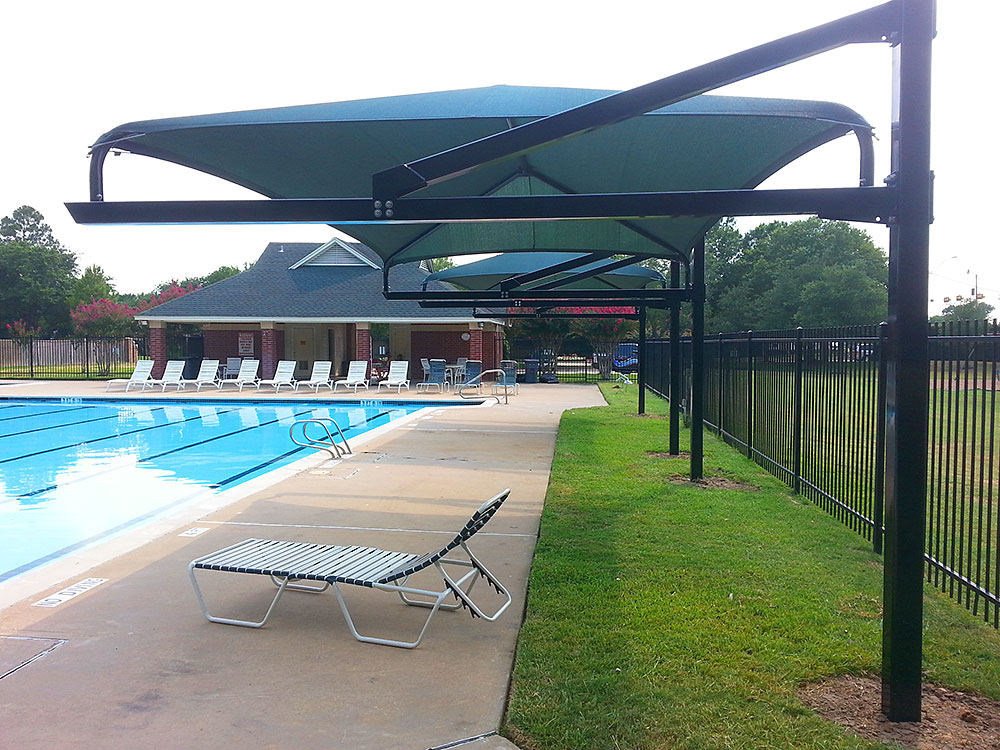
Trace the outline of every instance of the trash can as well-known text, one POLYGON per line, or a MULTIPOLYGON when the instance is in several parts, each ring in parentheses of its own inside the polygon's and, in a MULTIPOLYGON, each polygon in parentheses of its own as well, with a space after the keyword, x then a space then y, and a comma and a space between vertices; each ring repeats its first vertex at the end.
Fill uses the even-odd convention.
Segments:
POLYGON ((195 379, 199 373, 202 357, 198 356, 188 356, 180 358, 184 361, 182 376, 185 379, 195 379))
POLYGON ((525 366, 524 383, 538 383, 539 363, 539 359, 525 359, 525 366))

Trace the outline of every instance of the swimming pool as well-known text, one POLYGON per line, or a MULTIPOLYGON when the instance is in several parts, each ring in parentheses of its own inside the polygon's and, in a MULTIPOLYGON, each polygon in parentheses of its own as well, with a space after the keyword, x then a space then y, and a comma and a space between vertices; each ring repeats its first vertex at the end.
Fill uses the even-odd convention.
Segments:
POLYGON ((0 401, 0 582, 101 539, 134 526, 196 498, 223 491, 314 453, 291 442, 288 432, 292 422, 312 417, 333 417, 349 439, 424 408, 428 405, 389 400, 341 401, 212 401, 184 400, 144 401, 68 399, 0 401))

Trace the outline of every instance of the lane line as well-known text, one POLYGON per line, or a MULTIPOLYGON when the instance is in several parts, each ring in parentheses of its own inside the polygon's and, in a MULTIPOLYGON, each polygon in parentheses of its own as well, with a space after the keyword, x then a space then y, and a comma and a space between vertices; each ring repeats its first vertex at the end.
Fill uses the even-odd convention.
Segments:
POLYGON ((65 409, 61 409, 54 411, 36 412, 29 414, 25 414, 12 417, 7 417, 0 419, 0 422, 9 421, 40 416, 44 416, 83 409, 87 409, 98 408, 95 406, 84 405, 86 406, 77 406, 65 409))

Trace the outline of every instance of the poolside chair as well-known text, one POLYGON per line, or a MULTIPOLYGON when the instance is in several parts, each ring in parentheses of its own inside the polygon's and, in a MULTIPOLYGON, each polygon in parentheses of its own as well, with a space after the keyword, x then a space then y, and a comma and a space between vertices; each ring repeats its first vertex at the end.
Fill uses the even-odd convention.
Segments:
POLYGON ((243 360, 239 357, 228 357, 222 377, 225 379, 230 379, 235 378, 238 374, 243 360))
POLYGON ((383 386, 392 387, 397 387, 397 393, 401 392, 401 388, 406 387, 409 391, 410 382, 407 378, 409 362, 405 360, 391 362, 389 368, 388 375, 386 379, 378 383, 377 391, 380 391, 383 386))
POLYGON ((420 361, 423 372, 423 380, 426 381, 429 379, 430 373, 430 364, 428 358, 420 358, 420 361))
POLYGON ((158 378, 150 378, 142 383, 143 392, 147 387, 151 388, 157 385, 161 386, 161 392, 165 391, 166 387, 170 385, 176 386, 178 392, 183 386, 181 381, 185 362, 182 360, 169 360, 166 364, 162 377, 158 378))
POLYGON ((348 372, 346 379, 335 381, 332 391, 336 392, 337 386, 342 385, 349 387, 353 386, 355 394, 359 386, 363 386, 367 390, 369 387, 367 376, 368 362, 363 360, 350 361, 348 372))
POLYGON ((249 539, 196 559, 189 564, 189 573, 202 614, 211 622, 255 628, 265 625, 285 589, 320 593, 332 586, 350 630, 356 639, 363 642, 413 649, 420 644, 432 617, 439 609, 452 610, 467 608, 473 618, 495 621, 511 603, 511 596, 502 584, 473 554, 467 544, 468 540, 488 522, 510 493, 509 488, 483 504, 447 545, 421 555, 357 546, 319 544, 291 541, 249 539), (361 635, 356 628, 340 589, 340 583, 397 593, 405 604, 431 609, 415 641, 404 641, 361 635), (196 576, 195 570, 208 570, 269 576, 278 589, 261 621, 240 620, 215 616, 209 613, 196 576), (493 614, 487 614, 471 597, 472 588, 479 577, 483 577, 505 600, 493 614), (411 575, 433 566, 443 579, 440 591, 406 585, 411 575), (465 567, 470 570, 458 577, 451 576, 445 566, 465 567), (469 559, 447 557, 459 546, 469 559), (320 582, 321 586, 304 585, 292 582, 306 580, 320 582), (448 594, 455 595, 456 603, 443 603, 448 594), (430 599, 414 599, 410 596, 426 597, 430 599))
POLYGON ((126 393, 132 386, 141 386, 150 379, 154 361, 150 359, 146 359, 137 361, 132 375, 126 379, 111 379, 107 381, 106 393, 112 385, 120 384, 124 384, 126 393))
POLYGON ((482 369, 482 361, 469 359, 465 362, 464 374, 461 383, 463 387, 481 389, 482 387, 481 377, 482 369))
POLYGON ((257 373, 259 368, 259 360, 250 358, 242 360, 239 370, 235 378, 231 379, 223 379, 220 384, 220 391, 224 386, 232 384, 236 386, 241 393, 244 386, 257 385, 258 381, 257 373))
POLYGON ((273 378, 258 381, 256 385, 258 390, 263 385, 273 386, 276 392, 280 390, 281 386, 286 385, 296 392, 299 384, 294 379, 294 372, 296 365, 296 361, 286 360, 282 360, 277 363, 275 374, 273 378))
POLYGON ((438 392, 443 392, 447 384, 446 377, 446 361, 443 359, 431 359, 429 376, 425 381, 417 384, 416 389, 419 393, 423 389, 429 390, 432 387, 436 388, 438 392))
POLYGON ((219 359, 203 359, 200 366, 197 376, 193 379, 182 379, 180 388, 184 388, 188 385, 195 385, 198 392, 202 386, 210 385, 220 389, 221 382, 218 376, 219 359))
POLYGON ((333 391, 333 384, 330 378, 330 374, 332 367, 332 361, 315 361, 313 365, 313 369, 309 379, 305 380, 299 381, 299 385, 304 385, 314 389, 318 394, 318 389, 323 386, 329 387, 333 391))
POLYGON ((518 387, 516 379, 517 365, 516 361, 512 360, 502 360, 499 364, 503 373, 493 385, 493 393, 496 394, 502 391, 506 397, 512 392, 515 396, 518 392, 518 387))

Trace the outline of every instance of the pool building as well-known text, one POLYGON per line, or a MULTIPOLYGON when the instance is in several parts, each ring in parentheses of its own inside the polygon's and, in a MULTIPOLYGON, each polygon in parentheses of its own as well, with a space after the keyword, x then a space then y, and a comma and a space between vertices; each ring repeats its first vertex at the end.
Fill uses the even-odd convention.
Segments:
MULTIPOLYGON (((484 369, 496 368, 502 356, 504 329, 502 321, 473 318, 471 308, 421 308, 416 301, 388 301, 382 294, 382 260, 363 244, 334 239, 326 243, 269 243, 257 262, 247 271, 152 308, 136 317, 149 325, 150 354, 161 371, 167 357, 167 325, 172 324, 198 324, 204 331, 204 356, 223 361, 230 357, 255 357, 261 360, 261 378, 271 378, 278 360, 295 360, 297 378, 307 378, 315 360, 332 360, 335 375, 345 375, 348 360, 408 359, 411 376, 420 377, 420 358, 442 358, 452 362, 460 357, 482 360, 484 369), (387 324, 386 352, 373 351, 372 325, 387 324)), ((430 269, 422 262, 393 267, 391 280, 405 288, 416 288, 425 282, 430 269)), ((429 282, 428 289, 452 289, 442 282, 429 282)))

